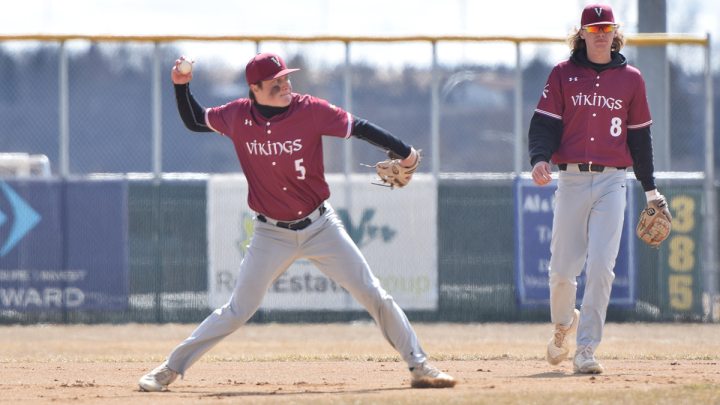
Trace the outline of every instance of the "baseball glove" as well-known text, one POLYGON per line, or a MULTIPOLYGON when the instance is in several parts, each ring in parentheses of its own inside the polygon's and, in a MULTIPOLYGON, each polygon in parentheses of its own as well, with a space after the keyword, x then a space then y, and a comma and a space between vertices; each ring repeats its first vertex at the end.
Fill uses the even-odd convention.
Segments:
POLYGON ((403 158, 390 150, 387 153, 388 159, 378 163, 374 166, 370 167, 375 167, 382 183, 384 183, 379 185, 388 185, 392 190, 395 186, 402 188, 408 184, 412 175, 416 170, 419 164, 422 159, 421 150, 416 150, 416 159, 413 165, 409 167, 403 167, 400 163, 403 158))
POLYGON ((667 238, 671 230, 672 217, 668 209, 665 197, 661 195, 658 199, 649 201, 640 216, 639 222, 636 229, 636 235, 652 247, 657 248, 659 244, 667 238))

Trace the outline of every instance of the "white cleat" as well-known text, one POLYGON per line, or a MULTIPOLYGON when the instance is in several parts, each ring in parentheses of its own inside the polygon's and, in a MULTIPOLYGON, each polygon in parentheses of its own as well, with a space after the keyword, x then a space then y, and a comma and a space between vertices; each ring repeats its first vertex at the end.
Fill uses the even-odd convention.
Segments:
POLYGON ((438 370, 433 366, 424 361, 420 366, 410 367, 411 376, 411 386, 414 388, 442 388, 453 387, 457 384, 455 379, 449 375, 438 370))
POLYGON ((577 351, 573 360, 573 370, 575 373, 588 374, 598 374, 603 373, 604 369, 594 358, 594 354, 592 349, 589 346, 577 351))
POLYGON ((568 337, 574 333, 577 329, 580 314, 579 310, 575 309, 572 323, 570 326, 564 327, 556 324, 553 337, 550 341, 547 348, 547 354, 546 358, 549 364, 556 365, 562 362, 567 356, 569 352, 569 348, 568 337))
POLYGON ((152 392, 160 391, 177 379, 178 374, 167 366, 167 361, 160 366, 140 379, 139 384, 141 390, 152 392))

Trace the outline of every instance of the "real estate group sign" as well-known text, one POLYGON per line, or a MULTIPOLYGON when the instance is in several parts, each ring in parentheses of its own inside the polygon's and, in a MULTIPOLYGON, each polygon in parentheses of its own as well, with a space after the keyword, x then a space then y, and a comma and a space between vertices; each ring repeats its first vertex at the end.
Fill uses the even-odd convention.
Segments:
MULTIPOLYGON (((438 295, 437 250, 437 183, 431 176, 414 175, 412 185, 399 191, 373 185, 373 176, 355 176, 348 180, 343 176, 326 175, 332 195, 328 201, 341 219, 349 235, 360 249, 382 286, 403 309, 433 310, 437 308, 438 295)), ((247 183, 242 175, 224 176, 220 175, 211 177, 208 184, 208 281, 211 308, 217 308, 228 302, 233 290, 238 270, 253 230, 253 213, 247 206, 247 183)), ((296 261, 269 289, 261 305, 260 310, 332 310, 339 311, 363 309, 348 292, 317 269, 310 261, 302 259, 296 261)))

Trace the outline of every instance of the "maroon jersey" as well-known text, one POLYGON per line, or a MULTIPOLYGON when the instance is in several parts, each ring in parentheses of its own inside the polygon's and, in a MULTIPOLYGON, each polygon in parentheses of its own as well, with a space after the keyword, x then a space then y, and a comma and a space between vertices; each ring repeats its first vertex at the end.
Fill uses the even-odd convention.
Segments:
POLYGON ((205 121, 210 128, 227 136, 234 142, 235 149, 249 186, 248 204, 251 209, 277 220, 292 221, 306 217, 330 196, 329 185, 325 182, 321 135, 325 135, 348 138, 351 134, 352 115, 324 100, 312 96, 293 93, 291 103, 287 111, 268 120, 259 113, 250 99, 240 99, 219 107, 206 109, 205 121))
POLYGON ((628 129, 639 129, 652 124, 648 106, 645 85, 640 73, 637 69, 627 65, 598 72, 588 67, 581 67, 567 59, 553 68, 535 112, 563 121, 563 130, 560 148, 552 155, 552 164, 571 163, 584 163, 618 167, 628 167, 634 165, 626 140, 628 129))

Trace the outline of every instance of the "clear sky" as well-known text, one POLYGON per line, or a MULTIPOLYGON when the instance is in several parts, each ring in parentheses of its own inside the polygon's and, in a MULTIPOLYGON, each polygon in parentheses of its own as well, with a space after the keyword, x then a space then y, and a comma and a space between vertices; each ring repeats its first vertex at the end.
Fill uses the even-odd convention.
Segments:
MULTIPOLYGON (((573 0, 513 0, 499 1, 477 0, 369 0, 355 1, 333 0, 27 0, 3 0, 0 16, 0 34, 74 34, 161 35, 183 34, 192 35, 256 35, 260 34, 305 35, 448 35, 459 34, 488 36, 495 35, 564 37, 571 27, 579 25, 580 12, 589 1, 573 0)), ((715 60, 720 59, 720 0, 668 0, 668 33, 712 33, 715 60)), ((617 20, 623 24, 626 34, 637 32, 637 1, 605 0, 614 9, 617 20)), ((189 53, 201 54, 205 45, 187 44, 189 53)), ((364 56, 359 49, 355 57, 372 58, 373 51, 364 56)), ((413 57, 406 52, 397 55, 399 60, 413 57)), ((509 49, 508 57, 515 57, 509 49)))

